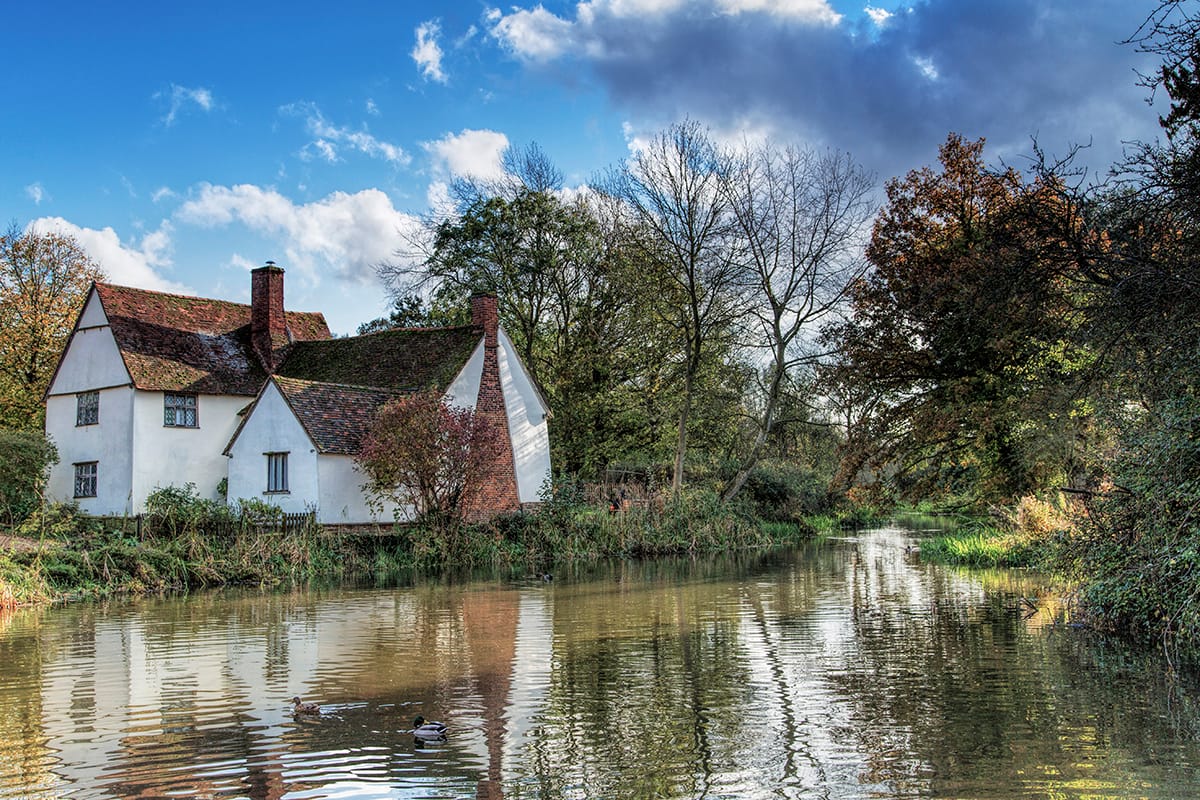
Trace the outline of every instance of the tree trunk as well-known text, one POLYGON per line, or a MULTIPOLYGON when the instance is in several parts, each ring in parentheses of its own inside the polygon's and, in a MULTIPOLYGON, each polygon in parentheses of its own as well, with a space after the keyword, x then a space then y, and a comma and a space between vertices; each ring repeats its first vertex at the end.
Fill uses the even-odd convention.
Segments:
POLYGON ((685 376, 684 398, 679 420, 678 434, 672 482, 672 494, 678 494, 682 487, 685 457, 687 446, 687 429, 692 404, 693 382, 692 370, 689 366, 685 376))

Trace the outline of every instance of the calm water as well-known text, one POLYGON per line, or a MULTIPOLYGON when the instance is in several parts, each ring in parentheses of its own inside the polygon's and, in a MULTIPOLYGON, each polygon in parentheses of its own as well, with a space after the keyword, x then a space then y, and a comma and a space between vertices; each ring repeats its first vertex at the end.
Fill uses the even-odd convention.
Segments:
POLYGON ((1059 609, 1033 580, 1012 574, 957 571, 921 565, 905 548, 919 533, 895 528, 853 534, 798 550, 718 560, 620 564, 541 580, 499 580, 281 594, 235 593, 23 612, 0 618, 0 798, 909 798, 1188 798, 1200 795, 1200 689, 1188 679, 1166 677, 1165 664, 1055 622, 1059 609), (453 734, 443 746, 420 746, 406 732, 416 714, 448 722, 453 734), (323 704, 318 717, 294 717, 287 701, 294 693, 323 704))

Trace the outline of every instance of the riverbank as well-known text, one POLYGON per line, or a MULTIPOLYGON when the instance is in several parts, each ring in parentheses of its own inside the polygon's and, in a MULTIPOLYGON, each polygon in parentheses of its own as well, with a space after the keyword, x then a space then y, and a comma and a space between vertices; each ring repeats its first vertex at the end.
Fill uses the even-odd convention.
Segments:
POLYGON ((722 504, 713 493, 696 490, 666 502, 614 512, 569 502, 545 503, 537 511, 498 517, 485 524, 432 527, 407 525, 372 533, 331 532, 314 523, 285 528, 272 524, 273 509, 257 505, 236 512, 180 491, 151 504, 140 525, 132 518, 90 518, 67 506, 52 506, 33 515, 7 535, 7 546, 0 546, 0 608, 92 598, 177 592, 235 584, 273 585, 311 581, 385 579, 407 569, 467 569, 483 566, 523 567, 535 572, 549 571, 553 564, 613 557, 626 558, 764 548, 808 538, 838 528, 841 519, 831 515, 799 521, 762 521, 741 508, 722 504))

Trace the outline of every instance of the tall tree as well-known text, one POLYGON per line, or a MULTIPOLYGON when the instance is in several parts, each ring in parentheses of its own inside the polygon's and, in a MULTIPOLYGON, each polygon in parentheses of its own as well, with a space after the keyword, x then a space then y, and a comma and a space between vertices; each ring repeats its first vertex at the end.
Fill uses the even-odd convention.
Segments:
POLYGON ((634 247, 639 249, 646 289, 656 292, 662 301, 652 307, 665 325, 674 331, 681 362, 682 393, 679 405, 672 488, 677 491, 682 486, 688 442, 688 431, 706 357, 729 333, 744 309, 739 295, 738 254, 728 199, 721 188, 722 158, 712 140, 696 121, 689 121, 674 125, 654 138, 620 167, 611 173, 598 189, 619 199, 633 218, 634 247))
POLYGON ((811 374, 820 356, 815 341, 819 326, 842 309, 851 286, 867 269, 861 253, 866 223, 874 212, 870 197, 874 179, 845 154, 772 147, 768 144, 743 151, 732 159, 721 183, 743 245, 739 250, 752 321, 749 332, 753 349, 768 354, 758 385, 759 406, 752 439, 733 478, 724 487, 722 498, 729 501, 739 492, 755 466, 777 422, 788 383, 797 379, 802 369, 811 374))
POLYGON ((1058 233, 1071 227, 1061 188, 1052 175, 1026 183, 1014 169, 989 169, 982 160, 983 143, 951 135, 940 150, 941 171, 924 168, 887 183, 887 204, 876 221, 867 253, 875 271, 853 288, 854 320, 828 331, 845 355, 835 373, 844 384, 869 384, 885 393, 849 448, 843 478, 852 479, 864 465, 887 466, 917 494, 949 487, 1000 500, 1034 489, 1050 480, 1072 479, 1079 440, 1088 424, 1086 405, 1072 390, 1076 373, 1088 364, 1089 354, 1073 345, 1073 287, 1065 273, 1075 263, 1074 244, 1058 233))
POLYGON ((74 238, 59 232, 21 231, 14 221, 0 238, 0 426, 12 428, 40 428, 44 417, 43 395, 92 281, 103 280, 103 273, 74 238))

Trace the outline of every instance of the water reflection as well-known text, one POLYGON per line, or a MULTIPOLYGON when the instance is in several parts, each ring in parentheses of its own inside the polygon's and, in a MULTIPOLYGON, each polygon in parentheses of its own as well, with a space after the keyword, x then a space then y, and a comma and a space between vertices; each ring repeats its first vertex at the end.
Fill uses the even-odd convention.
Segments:
POLYGON ((247 798, 388 797, 568 798, 715 797, 1191 797, 1200 775, 1200 727, 1195 683, 1165 676, 1163 663, 1065 627, 1043 586, 1021 574, 957 571, 923 565, 907 551, 916 527, 867 531, 790 551, 694 561, 622 562, 557 575, 555 580, 430 582, 390 589, 306 591, 287 594, 217 593, 188 598, 19 612, 0 619, 0 798, 242 797, 247 798), (445 744, 421 745, 408 733, 417 714, 449 722, 453 733, 445 744), (320 716, 294 716, 288 699, 297 694, 323 704, 320 716))

